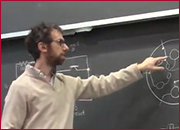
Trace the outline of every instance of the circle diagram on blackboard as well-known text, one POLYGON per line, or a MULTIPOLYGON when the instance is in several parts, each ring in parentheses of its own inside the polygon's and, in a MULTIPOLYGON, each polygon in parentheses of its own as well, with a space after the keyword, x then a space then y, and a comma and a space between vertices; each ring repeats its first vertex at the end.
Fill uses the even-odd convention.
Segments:
POLYGON ((171 124, 167 124, 169 125, 165 128, 160 128, 163 129, 179 129, 179 126, 175 126, 173 123, 169 123, 171 124))
POLYGON ((173 39, 163 42, 162 40, 161 43, 158 47, 157 46, 151 54, 150 57, 167 56, 169 57, 165 60, 157 64, 159 66, 163 66, 165 69, 165 71, 158 71, 150 74, 146 73, 146 78, 148 86, 153 95, 162 103, 164 103, 170 105, 179 105, 179 39, 173 39))

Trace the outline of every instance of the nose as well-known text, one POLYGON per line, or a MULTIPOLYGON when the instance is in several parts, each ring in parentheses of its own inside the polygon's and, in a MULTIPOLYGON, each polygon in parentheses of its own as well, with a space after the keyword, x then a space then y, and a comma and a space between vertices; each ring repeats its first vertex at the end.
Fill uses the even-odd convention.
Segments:
POLYGON ((69 46, 68 48, 67 44, 64 44, 63 49, 65 51, 69 51, 69 46))

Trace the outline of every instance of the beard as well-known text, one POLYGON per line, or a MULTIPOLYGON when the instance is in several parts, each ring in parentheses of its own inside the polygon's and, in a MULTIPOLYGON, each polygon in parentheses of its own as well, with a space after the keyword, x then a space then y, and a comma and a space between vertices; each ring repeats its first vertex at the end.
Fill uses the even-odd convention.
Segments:
POLYGON ((62 65, 65 60, 66 59, 61 58, 61 55, 58 55, 58 56, 54 54, 54 53, 50 47, 49 47, 46 57, 47 64, 48 64, 53 67, 56 67, 58 65, 62 65))

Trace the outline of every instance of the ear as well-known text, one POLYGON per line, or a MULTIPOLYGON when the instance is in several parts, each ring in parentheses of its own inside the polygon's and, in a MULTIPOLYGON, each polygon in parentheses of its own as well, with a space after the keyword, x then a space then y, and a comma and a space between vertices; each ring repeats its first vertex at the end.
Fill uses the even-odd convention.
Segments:
POLYGON ((42 42, 39 42, 38 45, 38 49, 42 52, 47 52, 47 45, 42 42))

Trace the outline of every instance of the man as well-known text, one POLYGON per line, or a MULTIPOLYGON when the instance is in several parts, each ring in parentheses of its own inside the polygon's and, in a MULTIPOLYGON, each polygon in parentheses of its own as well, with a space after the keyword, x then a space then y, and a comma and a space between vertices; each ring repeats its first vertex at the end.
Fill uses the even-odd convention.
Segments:
POLYGON ((87 79, 82 79, 79 77, 73 77, 65 75, 59 73, 55 73, 54 68, 58 65, 62 65, 65 60, 65 53, 69 50, 62 35, 62 31, 57 25, 45 24, 43 23, 39 25, 34 27, 26 38, 25 43, 29 52, 35 60, 35 64, 31 64, 26 66, 24 73, 12 82, 7 95, 5 99, 5 104, 3 113, 2 118, 1 128, 6 129, 73 129, 73 120, 74 104, 77 99, 82 98, 98 98, 98 97, 110 94, 123 88, 142 78, 142 72, 145 71, 154 72, 152 71, 164 70, 164 68, 156 66, 157 62, 159 62, 166 59, 166 57, 149 58, 145 59, 142 63, 138 64, 136 63, 131 65, 124 69, 122 69, 107 76, 102 75, 98 78, 93 76, 87 79))

